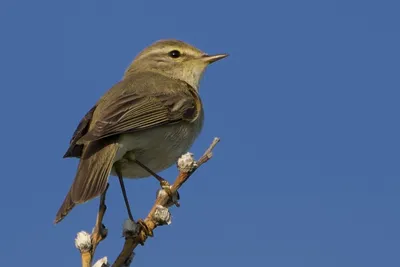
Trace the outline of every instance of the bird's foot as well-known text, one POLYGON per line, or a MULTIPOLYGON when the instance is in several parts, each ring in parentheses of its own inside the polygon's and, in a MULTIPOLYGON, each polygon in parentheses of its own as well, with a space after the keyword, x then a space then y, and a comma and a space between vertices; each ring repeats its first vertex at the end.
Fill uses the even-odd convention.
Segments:
POLYGON ((170 198, 172 198, 172 194, 173 195, 171 190, 171 186, 169 182, 167 180, 163 179, 161 180, 160 181, 160 185, 163 190, 167 193, 170 198))
POLYGON ((159 194, 167 194, 168 196, 168 202, 166 203, 166 207, 169 207, 173 205, 180 207, 179 201, 180 197, 178 191, 172 192, 172 187, 169 183, 168 181, 164 180, 162 181, 160 181, 161 190, 158 190, 157 195, 158 198, 159 196, 159 194))

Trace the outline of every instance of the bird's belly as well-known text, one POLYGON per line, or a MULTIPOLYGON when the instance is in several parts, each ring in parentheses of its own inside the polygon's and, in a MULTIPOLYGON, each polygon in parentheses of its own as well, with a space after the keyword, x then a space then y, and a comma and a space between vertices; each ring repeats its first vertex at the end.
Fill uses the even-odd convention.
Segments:
POLYGON ((124 178, 141 178, 151 176, 148 172, 134 162, 133 158, 142 163, 154 172, 159 172, 173 165, 181 155, 188 151, 200 131, 193 124, 175 124, 177 125, 164 126, 137 133, 125 134, 120 137, 119 142, 120 147, 113 163, 118 162, 113 168, 111 174, 116 175, 115 170, 115 166, 118 166, 124 178))

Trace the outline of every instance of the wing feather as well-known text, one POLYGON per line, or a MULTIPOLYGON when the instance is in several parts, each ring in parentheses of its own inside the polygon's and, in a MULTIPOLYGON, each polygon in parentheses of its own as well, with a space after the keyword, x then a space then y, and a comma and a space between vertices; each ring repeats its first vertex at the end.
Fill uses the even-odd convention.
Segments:
POLYGON ((139 131, 162 125, 176 123, 180 121, 191 121, 200 114, 201 104, 200 99, 194 89, 185 84, 185 90, 173 91, 167 93, 158 91, 151 93, 140 94, 136 92, 127 93, 117 98, 109 104, 87 133, 80 139, 78 143, 93 141, 115 135, 139 131))

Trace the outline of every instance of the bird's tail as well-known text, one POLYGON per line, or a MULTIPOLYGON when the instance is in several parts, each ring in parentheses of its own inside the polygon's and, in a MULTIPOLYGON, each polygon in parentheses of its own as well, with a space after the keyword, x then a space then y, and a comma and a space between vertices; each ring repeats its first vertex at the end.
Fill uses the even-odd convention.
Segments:
POLYGON ((99 150, 89 156, 87 155, 90 149, 89 147, 83 151, 83 154, 79 164, 76 176, 70 190, 66 196, 64 201, 56 215, 54 222, 55 224, 61 221, 72 209, 77 204, 83 203, 102 194, 106 189, 108 178, 112 168, 115 155, 118 149, 118 144, 112 143, 99 149, 99 150))

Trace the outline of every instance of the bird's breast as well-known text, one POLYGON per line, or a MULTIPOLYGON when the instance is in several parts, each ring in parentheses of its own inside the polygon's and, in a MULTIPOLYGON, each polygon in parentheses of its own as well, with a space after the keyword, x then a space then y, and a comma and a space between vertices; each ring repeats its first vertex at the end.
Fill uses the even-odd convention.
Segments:
MULTIPOLYGON (((149 173, 134 162, 134 159, 140 162, 149 168, 154 172, 159 172, 169 167, 175 163, 180 156, 188 151, 200 132, 202 127, 202 119, 192 123, 183 122, 166 126, 162 126, 139 132, 121 135, 118 142, 120 147, 114 161, 119 163, 118 165, 124 178, 137 178, 148 177, 149 173)), ((115 175, 115 165, 111 173, 115 175)))

